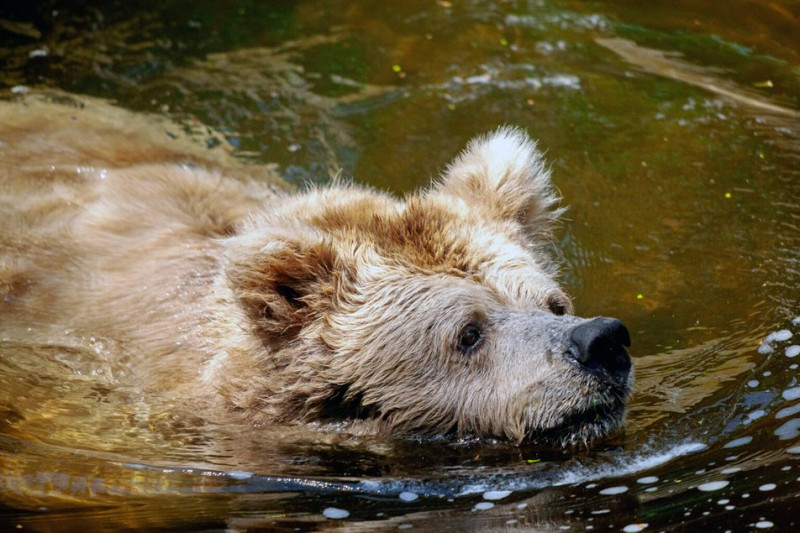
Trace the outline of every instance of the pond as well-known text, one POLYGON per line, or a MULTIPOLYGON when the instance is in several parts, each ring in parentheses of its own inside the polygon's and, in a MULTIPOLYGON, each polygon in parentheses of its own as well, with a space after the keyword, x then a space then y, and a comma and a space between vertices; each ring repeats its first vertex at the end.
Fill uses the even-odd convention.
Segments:
POLYGON ((0 323, 0 523, 23 530, 118 529, 240 530, 507 529, 646 531, 796 529, 800 514, 800 93, 800 9, 794 0, 594 1, 566 0, 373 2, 366 0, 192 2, 168 0, 152 5, 106 0, 11 2, 0 7, 0 93, 12 101, 36 89, 105 98, 130 111, 164 116, 212 150, 230 149, 240 162, 269 166, 291 185, 328 181, 338 173, 398 194, 426 185, 472 136, 508 123, 526 128, 545 151, 568 212, 558 234, 564 284, 581 316, 617 316, 630 326, 637 383, 624 434, 597 447, 561 452, 495 442, 366 439, 319 430, 314 438, 292 428, 230 435, 201 420, 175 420, 169 416, 169 398, 145 401, 137 390, 114 388, 98 374, 64 371, 96 353, 98 339, 77 338, 52 345, 0 323))

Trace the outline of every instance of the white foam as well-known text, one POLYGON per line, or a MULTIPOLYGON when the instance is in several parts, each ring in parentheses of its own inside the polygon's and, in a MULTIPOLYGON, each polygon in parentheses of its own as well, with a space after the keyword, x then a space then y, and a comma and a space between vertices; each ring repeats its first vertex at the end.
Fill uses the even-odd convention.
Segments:
POLYGON ((642 455, 632 458, 628 463, 617 466, 611 466, 596 470, 580 469, 565 472, 560 480, 555 481, 554 485, 560 485, 577 484, 589 481, 594 481, 606 478, 620 477, 646 471, 669 462, 677 458, 692 454, 706 449, 707 445, 697 442, 679 444, 664 451, 647 455, 642 455))
POLYGON ((675 445, 665 450, 620 457, 614 463, 591 466, 579 466, 555 469, 547 475, 538 475, 534 477, 522 476, 477 479, 471 483, 459 484, 430 485, 403 480, 380 481, 372 480, 359 481, 359 486, 367 491, 385 494, 397 494, 402 491, 413 491, 419 494, 456 498, 475 494, 498 493, 517 491, 528 491, 545 487, 585 484, 586 488, 597 486, 597 482, 602 480, 634 475, 645 472, 681 457, 707 449, 707 445, 697 442, 688 442, 675 445))
POLYGON ((641 531, 648 527, 648 523, 639 523, 637 524, 630 524, 625 526, 622 531, 626 533, 636 533, 641 531))
POLYGON ((326 518, 333 519, 341 519, 346 518, 350 515, 349 511, 333 507, 329 507, 323 510, 323 514, 326 518))
POLYGON ((625 486, 617 486, 611 487, 599 491, 599 494, 606 495, 614 495, 621 494, 626 492, 630 489, 625 486))
POLYGON ((787 421, 773 432, 781 440, 790 440, 796 438, 800 435, 800 419, 795 418, 787 421))
POLYGON ((785 417, 791 416, 800 412, 800 403, 796 404, 796 405, 779 410, 775 415, 775 419, 787 418, 785 417))
POLYGON ((253 473, 244 471, 230 471, 226 472, 228 476, 234 479, 241 480, 250 479, 253 475, 253 473))
POLYGON ((753 440, 753 436, 746 436, 731 441, 725 444, 723 448, 730 448, 742 446, 748 444, 753 440))
POLYGON ((795 400, 800 398, 800 387, 794 387, 786 390, 782 392, 782 397, 787 400, 795 400))
POLYGON ((765 410, 759 409, 747 414, 743 420, 742 423, 746 425, 766 415, 767 413, 765 410))
POLYGON ((513 492, 509 490, 497 490, 493 491, 488 491, 483 494, 483 498, 486 500, 499 500, 504 498, 510 495, 513 492))
POLYGON ((411 502, 417 500, 419 497, 417 493, 409 491, 404 491, 399 494, 399 499, 406 502, 411 502))
POLYGON ((726 480, 721 480, 719 481, 714 481, 705 483, 698 486, 698 490, 706 492, 714 491, 719 490, 727 486, 730 482, 726 480))
POLYGON ((765 338, 765 342, 769 343, 776 342, 782 342, 787 340, 791 338, 793 334, 789 329, 783 329, 778 331, 771 333, 765 338))

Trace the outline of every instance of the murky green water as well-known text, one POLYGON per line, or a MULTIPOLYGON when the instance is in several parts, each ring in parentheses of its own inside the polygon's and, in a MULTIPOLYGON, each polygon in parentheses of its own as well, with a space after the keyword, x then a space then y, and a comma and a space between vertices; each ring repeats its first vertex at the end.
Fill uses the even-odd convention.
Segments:
POLYGON ((92 357, 94 339, 51 346, 26 341, 24 333, 3 338, 0 354, 0 525, 37 530, 151 528, 251 530, 268 528, 437 529, 535 528, 562 530, 697 530, 794 529, 800 509, 800 368, 800 43, 800 4, 793 0, 715 2, 449 1, 186 2, 174 0, 138 8, 128 2, 89 0, 77 2, 4 3, 0 10, 0 89, 6 98, 37 86, 113 99, 122 107, 169 116, 214 149, 220 141, 207 128, 220 131, 244 161, 275 164, 288 182, 325 181, 340 169, 357 180, 400 193, 426 184, 472 135, 509 123, 526 127, 547 151, 556 183, 570 208, 561 233, 565 282, 580 315, 615 315, 631 326, 638 382, 625 435, 603 447, 565 455, 503 444, 358 440, 332 432, 228 434, 201 421, 170 419, 168 398, 143 400, 135 390, 110 389, 99 377, 70 371, 92 357))

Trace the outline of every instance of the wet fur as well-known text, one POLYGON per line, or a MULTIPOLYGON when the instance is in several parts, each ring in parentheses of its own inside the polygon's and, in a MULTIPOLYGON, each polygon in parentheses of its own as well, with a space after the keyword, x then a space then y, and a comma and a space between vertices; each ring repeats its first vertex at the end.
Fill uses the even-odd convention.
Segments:
POLYGON ((506 127, 472 141, 430 188, 401 199, 370 189, 340 182, 299 193, 280 192, 225 164, 151 138, 136 117, 98 102, 81 108, 30 100, 27 105, 4 103, 0 108, 0 324, 52 324, 81 336, 107 339, 117 347, 102 356, 123 359, 117 381, 186 399, 191 408, 242 423, 278 423, 346 419, 365 430, 391 433, 464 434, 569 443, 601 437, 621 426, 631 383, 613 388, 565 359, 568 328, 582 320, 569 314, 572 305, 557 284, 547 246, 559 210, 547 169, 533 142, 520 130, 506 127), (470 324, 481 329, 481 341, 468 352, 458 349, 459 333, 470 324))

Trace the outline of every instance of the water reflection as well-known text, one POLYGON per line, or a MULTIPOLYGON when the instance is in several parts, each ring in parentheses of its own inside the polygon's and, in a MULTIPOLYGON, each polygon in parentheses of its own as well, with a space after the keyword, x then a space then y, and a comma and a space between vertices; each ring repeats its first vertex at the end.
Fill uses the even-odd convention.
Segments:
POLYGON ((567 454, 521 449, 499 443, 386 442, 340 434, 335 427, 263 428, 231 436, 208 420, 172 420, 170 398, 145 398, 139 391, 110 386, 105 377, 126 369, 107 368, 97 361, 96 340, 56 338, 0 324, 0 497, 3 506, 47 513, 21 514, 4 509, 4 521, 44 530, 69 528, 88 521, 114 527, 238 528, 279 527, 308 529, 343 524, 355 529, 452 526, 470 529, 516 527, 622 529, 771 527, 787 530, 797 510, 799 293, 800 234, 798 20, 792 2, 624 2, 269 2, 239 2, 222 11, 216 3, 168 1, 144 11, 100 1, 0 7, 0 84, 7 99, 39 85, 114 99, 123 107, 167 116, 210 150, 228 149, 244 162, 267 164, 289 182, 324 181, 340 170, 360 181, 400 193, 425 184, 469 137, 507 122, 527 127, 547 151, 556 181, 570 207, 560 241, 565 280, 581 315, 619 315, 632 327, 638 384, 625 437, 602 447, 567 454))

